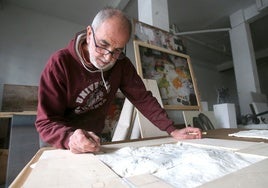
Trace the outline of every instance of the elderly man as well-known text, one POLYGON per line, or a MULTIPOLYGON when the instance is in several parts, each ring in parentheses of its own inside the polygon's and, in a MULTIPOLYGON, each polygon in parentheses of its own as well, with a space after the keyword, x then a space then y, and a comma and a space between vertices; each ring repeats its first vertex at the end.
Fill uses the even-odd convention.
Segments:
POLYGON ((104 127, 104 121, 108 108, 115 96, 119 88, 125 96, 132 102, 134 106, 156 126, 163 131, 165 131, 176 139, 186 139, 201 138, 201 131, 197 128, 189 127, 181 129, 176 129, 164 110, 153 96, 151 92, 147 91, 140 77, 138 76, 135 68, 123 52, 125 46, 129 40, 131 35, 131 21, 119 10, 111 8, 105 8, 96 15, 91 25, 84 31, 77 34, 67 47, 56 52, 52 55, 42 73, 39 88, 39 99, 36 126, 42 140, 57 148, 70 149, 73 153, 96 152, 100 150, 100 136, 104 127))

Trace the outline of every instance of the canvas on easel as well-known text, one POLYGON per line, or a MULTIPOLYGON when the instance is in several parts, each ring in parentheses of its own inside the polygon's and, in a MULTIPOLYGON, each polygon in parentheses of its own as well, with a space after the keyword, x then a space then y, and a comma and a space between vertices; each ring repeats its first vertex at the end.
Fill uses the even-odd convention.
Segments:
MULTIPOLYGON (((137 115, 140 127, 141 135, 142 138, 154 137, 163 136, 168 136, 168 133, 164 131, 162 131, 157 127, 154 125, 145 117, 137 110, 137 115)), ((146 89, 151 91, 154 97, 158 100, 159 104, 163 107, 160 94, 158 89, 157 82, 154 80, 147 79, 143 79, 146 89)))

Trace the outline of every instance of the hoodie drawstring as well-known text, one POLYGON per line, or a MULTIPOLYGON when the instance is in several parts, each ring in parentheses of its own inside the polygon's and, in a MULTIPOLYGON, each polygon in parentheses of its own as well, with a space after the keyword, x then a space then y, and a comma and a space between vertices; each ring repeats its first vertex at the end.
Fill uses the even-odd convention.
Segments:
POLYGON ((103 70, 101 68, 100 71, 101 69, 101 74, 102 80, 104 84, 106 91, 108 91, 108 87, 104 78, 103 70))

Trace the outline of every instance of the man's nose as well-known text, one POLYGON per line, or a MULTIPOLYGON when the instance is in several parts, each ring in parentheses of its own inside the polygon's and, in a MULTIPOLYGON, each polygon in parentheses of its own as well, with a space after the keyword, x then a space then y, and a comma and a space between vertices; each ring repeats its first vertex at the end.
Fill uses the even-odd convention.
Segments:
POLYGON ((109 53, 104 55, 105 59, 107 62, 106 64, 113 58, 112 53, 109 53))

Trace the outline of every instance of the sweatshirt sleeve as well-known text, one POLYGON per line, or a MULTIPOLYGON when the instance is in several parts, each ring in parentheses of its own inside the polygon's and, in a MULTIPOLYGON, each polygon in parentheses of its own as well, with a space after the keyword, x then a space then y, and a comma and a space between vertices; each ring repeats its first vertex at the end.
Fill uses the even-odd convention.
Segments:
POLYGON ((38 100, 37 117, 35 125, 39 133, 42 140, 52 145, 57 148, 68 148, 68 142, 70 136, 74 130, 69 126, 64 118, 64 114, 66 107, 67 102, 66 89, 66 83, 65 79, 64 70, 57 61, 60 61, 51 58, 43 71, 41 75, 38 94, 38 100))
POLYGON ((156 98, 152 95, 151 91, 146 91, 145 85, 144 85, 142 80, 138 74, 137 73, 135 67, 131 64, 133 63, 126 63, 124 67, 124 71, 123 77, 125 78, 122 78, 121 90, 125 95, 140 112, 149 120, 162 131, 166 131, 169 134, 176 129, 174 126, 174 122, 170 119, 169 119, 167 114, 165 110, 161 107, 156 98))

